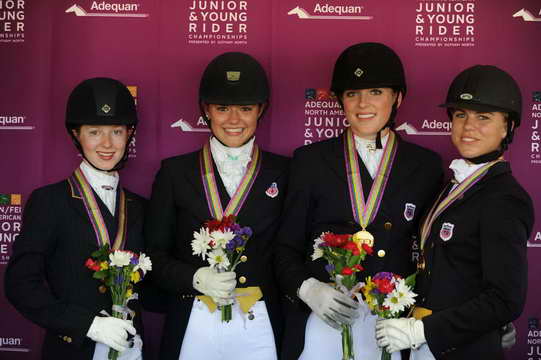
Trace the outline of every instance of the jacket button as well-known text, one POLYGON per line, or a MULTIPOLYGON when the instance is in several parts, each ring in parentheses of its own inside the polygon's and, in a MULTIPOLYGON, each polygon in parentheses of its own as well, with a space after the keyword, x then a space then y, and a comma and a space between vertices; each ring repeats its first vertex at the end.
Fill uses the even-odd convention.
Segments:
POLYGON ((383 258, 386 254, 386 253, 383 249, 379 249, 381 250, 378 250, 377 255, 378 257, 383 258))
POLYGON ((246 277, 242 276, 240 277, 239 278, 239 283, 243 284, 246 283, 247 280, 246 277))
POLYGON ((245 255, 242 255, 240 258, 241 263, 242 262, 246 262, 248 259, 249 258, 245 255))
POLYGON ((384 228, 386 231, 390 231, 392 228, 392 224, 391 222, 387 222, 384 224, 384 228))
POLYGON ((71 343, 72 342, 72 338, 71 337, 67 337, 66 340, 66 342, 71 343))

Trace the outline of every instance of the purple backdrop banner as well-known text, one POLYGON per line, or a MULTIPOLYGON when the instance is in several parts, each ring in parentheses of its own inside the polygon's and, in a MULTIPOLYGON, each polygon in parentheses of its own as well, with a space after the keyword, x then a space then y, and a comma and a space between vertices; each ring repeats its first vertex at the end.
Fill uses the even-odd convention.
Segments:
MULTIPOLYGON (((296 147, 336 136, 349 124, 329 91, 332 68, 339 53, 350 44, 367 41, 383 42, 394 48, 404 61, 408 83, 408 93, 398 113, 397 132, 406 139, 438 151, 447 162, 456 156, 449 139, 450 124, 443 109, 436 107, 444 100, 449 83, 459 71, 474 64, 494 64, 510 72, 520 84, 523 96, 522 124, 508 153, 515 175, 533 197, 537 216, 533 234, 528 243, 530 287, 525 311, 516 322, 518 342, 508 354, 508 359, 541 360, 540 289, 536 286, 541 272, 541 153, 540 145, 541 97, 541 3, 537 0, 492 1, 488 0, 118 0, 97 1, 86 0, 0 0, 0 287, 0 359, 38 360, 43 331, 22 317, 8 304, 3 292, 3 273, 20 229, 22 210, 30 192, 35 188, 65 178, 80 160, 64 128, 65 102, 70 90, 83 79, 96 76, 114 77, 127 84, 136 98, 141 121, 136 138, 130 145, 130 161, 121 178, 127 187, 147 197, 161 158, 196 150, 209 135, 208 127, 199 115, 197 96, 200 76, 205 66, 214 56, 227 51, 243 51, 255 56, 269 73, 272 87, 271 105, 257 132, 258 141, 265 149, 287 155, 296 147)), ((162 317, 146 312, 147 344, 155 354, 159 342, 162 317)))

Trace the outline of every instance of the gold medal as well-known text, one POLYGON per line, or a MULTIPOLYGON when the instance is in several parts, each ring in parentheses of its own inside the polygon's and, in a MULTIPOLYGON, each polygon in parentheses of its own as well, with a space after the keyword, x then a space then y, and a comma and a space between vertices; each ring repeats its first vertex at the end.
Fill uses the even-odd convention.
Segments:
POLYGON ((419 256, 419 259, 417 263, 417 270, 420 271, 424 271, 426 267, 426 265, 425 258, 423 253, 422 252, 419 256))
POLYGON ((374 238, 372 234, 369 232, 363 229, 363 230, 357 232, 353 235, 352 239, 359 247, 363 244, 367 244, 368 246, 373 247, 374 242, 374 238))

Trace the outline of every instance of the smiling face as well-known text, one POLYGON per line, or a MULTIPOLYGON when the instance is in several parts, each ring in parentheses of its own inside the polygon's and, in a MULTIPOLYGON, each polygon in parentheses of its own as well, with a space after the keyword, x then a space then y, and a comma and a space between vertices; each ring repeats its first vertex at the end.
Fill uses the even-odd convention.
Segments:
POLYGON ((130 132, 125 125, 99 125, 101 126, 82 125, 79 130, 73 130, 76 137, 79 141, 86 159, 90 162, 97 168, 103 170, 111 170, 120 161, 124 154, 130 132))
POLYGON ((225 145, 229 147, 240 147, 250 140, 256 130, 259 116, 263 113, 264 105, 229 105, 205 104, 204 108, 210 121, 210 127, 214 136, 225 145))
MULTIPOLYGON (((397 101, 397 109, 400 105, 402 97, 401 93, 396 93, 392 88, 372 88, 368 89, 347 90, 343 92, 342 99, 345 113, 354 134, 362 138, 369 139, 375 139, 378 132, 383 128, 390 118, 393 104, 397 101)), ((381 135, 386 136, 387 128, 381 135)))
POLYGON ((499 149, 502 141, 507 134, 507 125, 506 114, 499 112, 481 112, 465 109, 455 109, 452 113, 452 130, 451 139, 461 156, 467 159, 486 154, 499 149))

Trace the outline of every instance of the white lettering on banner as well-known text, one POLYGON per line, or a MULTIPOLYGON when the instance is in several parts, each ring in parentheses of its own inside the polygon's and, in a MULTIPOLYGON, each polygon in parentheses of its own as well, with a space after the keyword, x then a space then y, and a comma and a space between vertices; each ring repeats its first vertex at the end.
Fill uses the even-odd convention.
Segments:
POLYGON ((129 4, 111 3, 107 3, 104 1, 99 3, 96 1, 94 1, 91 6, 91 10, 106 11, 111 11, 117 13, 121 11, 126 12, 131 11, 131 12, 140 10, 139 9, 139 4, 133 4, 135 3, 129 4))
POLYGON ((360 14, 362 11, 363 6, 335 6, 327 4, 322 5, 318 3, 317 2, 314 9, 314 13, 324 13, 341 15, 344 14, 360 14))
POLYGON ((7 125, 20 124, 24 124, 25 120, 25 116, 11 116, 5 115, 7 116, 0 116, 0 125, 7 125))
POLYGON ((21 197, 17 194, 0 194, 0 265, 5 265, 9 260, 9 249, 11 245, 16 239, 20 232, 22 220, 22 214, 21 197))
POLYGON ((23 338, 19 338, 7 337, 9 338, 0 337, 0 347, 7 346, 5 345, 14 346, 20 346, 22 343, 23 338))
POLYGON ((15 43, 24 42, 25 0, 0 0, 0 43, 15 43))
MULTIPOLYGON (((531 107, 531 119, 530 150, 530 164, 541 164, 541 131, 539 127, 539 119, 541 119, 541 103, 534 103, 531 107)), ((537 100, 535 92, 534 94, 533 101, 537 100)))
POLYGON ((193 0, 188 8, 189 12, 188 17, 187 39, 189 44, 201 44, 205 45, 228 44, 247 44, 248 1, 244 0, 213 1, 199 0, 193 0))
POLYGON ((428 1, 419 1, 415 10, 416 14, 415 21, 415 46, 426 47, 442 47, 475 46, 475 0, 465 0, 461 2, 448 2, 444 0, 428 1))
POLYGON ((349 124, 342 109, 329 90, 325 89, 306 89, 305 95, 304 118, 304 132, 303 136, 305 145, 331 138, 339 136, 349 124))
POLYGON ((433 121, 424 120, 422 126, 420 126, 424 129, 444 129, 448 131, 451 131, 452 123, 449 121, 443 121, 431 120, 433 121))

